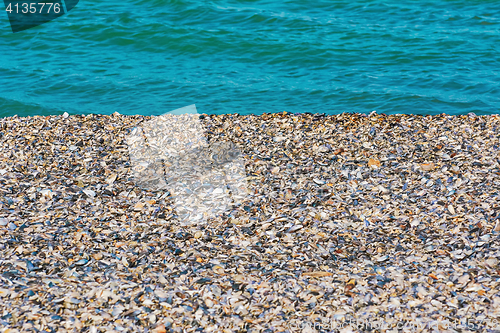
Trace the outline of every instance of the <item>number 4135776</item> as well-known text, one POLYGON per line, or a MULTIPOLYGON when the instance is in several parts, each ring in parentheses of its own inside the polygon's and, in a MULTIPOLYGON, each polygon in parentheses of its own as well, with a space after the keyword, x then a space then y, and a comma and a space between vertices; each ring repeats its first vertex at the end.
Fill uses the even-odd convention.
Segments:
POLYGON ((47 14, 51 12, 52 9, 54 13, 60 13, 61 10, 60 3, 24 3, 20 4, 16 3, 13 7, 10 2, 6 9, 7 12, 12 13, 12 12, 17 13, 21 13, 25 14, 29 13, 33 14, 37 13, 37 5, 40 7, 38 13, 42 14, 45 8, 47 14))

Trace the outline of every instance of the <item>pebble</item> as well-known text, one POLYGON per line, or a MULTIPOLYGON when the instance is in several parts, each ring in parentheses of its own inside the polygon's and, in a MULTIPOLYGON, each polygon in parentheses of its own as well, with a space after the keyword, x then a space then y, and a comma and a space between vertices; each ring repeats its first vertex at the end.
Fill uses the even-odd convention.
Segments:
MULTIPOLYGON (((108 116, 14 117, 0 119, 0 187, 3 191, 0 206, 0 326, 12 331, 165 332, 291 332, 291 323, 311 323, 330 318, 339 324, 357 320, 379 322, 396 327, 397 321, 428 322, 437 318, 454 322, 466 319, 475 320, 477 331, 495 330, 486 326, 500 316, 499 238, 500 226, 498 141, 500 124, 499 116, 430 116, 369 114, 312 115, 308 114, 204 115, 190 137, 182 131, 166 137, 170 150, 156 160, 131 161, 130 133, 146 127, 152 117, 115 115, 108 116), (152 184, 137 183, 133 167, 142 167, 150 173, 152 184), (190 184, 170 182, 177 173, 193 180, 190 184), (224 183, 239 177, 244 178, 243 190, 234 187, 242 182, 224 183), (185 190, 184 202, 176 203, 176 191, 185 190)), ((173 129, 182 129, 182 118, 171 117, 173 129)), ((138 149, 158 149, 153 146, 137 145, 138 149)))

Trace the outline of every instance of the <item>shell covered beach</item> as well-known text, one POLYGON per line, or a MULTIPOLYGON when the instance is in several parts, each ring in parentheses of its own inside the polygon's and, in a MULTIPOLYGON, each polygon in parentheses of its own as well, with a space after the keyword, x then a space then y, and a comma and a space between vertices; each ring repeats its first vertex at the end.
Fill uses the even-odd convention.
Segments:
MULTIPOLYGON (((362 114, 321 115, 280 113, 260 115, 202 115, 200 119, 208 143, 230 143, 239 149, 245 170, 246 196, 220 214, 191 223, 179 212, 183 207, 171 199, 171 188, 145 189, 134 177, 127 139, 133 129, 152 118, 143 116, 103 115, 2 118, 0 124, 0 332, 220 332, 432 332, 500 332, 500 116, 434 116, 362 114)), ((210 188, 215 199, 218 190, 210 188)), ((210 160, 211 150, 204 151, 210 160)))

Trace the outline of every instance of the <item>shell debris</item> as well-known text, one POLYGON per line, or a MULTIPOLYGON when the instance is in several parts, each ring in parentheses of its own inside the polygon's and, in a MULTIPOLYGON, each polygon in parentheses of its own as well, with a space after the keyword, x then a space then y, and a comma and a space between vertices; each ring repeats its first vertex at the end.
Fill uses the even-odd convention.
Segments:
POLYGON ((161 122, 145 116, 114 115, 65 115, 46 117, 12 117, 0 119, 0 325, 9 331, 160 332, 294 332, 297 322, 312 326, 329 319, 331 325, 359 321, 380 323, 394 332, 399 323, 436 325, 455 324, 469 319, 477 331, 493 331, 500 314, 500 169, 499 116, 430 116, 369 114, 297 114, 165 116, 161 122))

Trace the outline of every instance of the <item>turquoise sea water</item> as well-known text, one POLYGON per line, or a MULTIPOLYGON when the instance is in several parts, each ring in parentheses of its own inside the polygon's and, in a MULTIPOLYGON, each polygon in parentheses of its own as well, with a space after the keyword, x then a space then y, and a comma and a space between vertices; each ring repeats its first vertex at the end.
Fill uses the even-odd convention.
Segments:
POLYGON ((13 34, 9 26, 6 12, 0 13, 0 116, 75 113, 111 113, 155 115, 195 103, 200 113, 320 112, 325 113, 358 112, 439 114, 500 113, 500 1, 440 1, 339 1, 327 0, 305 1, 237 0, 193 1, 182 0, 114 1, 81 0, 76 8, 61 18, 30 30, 13 34))

